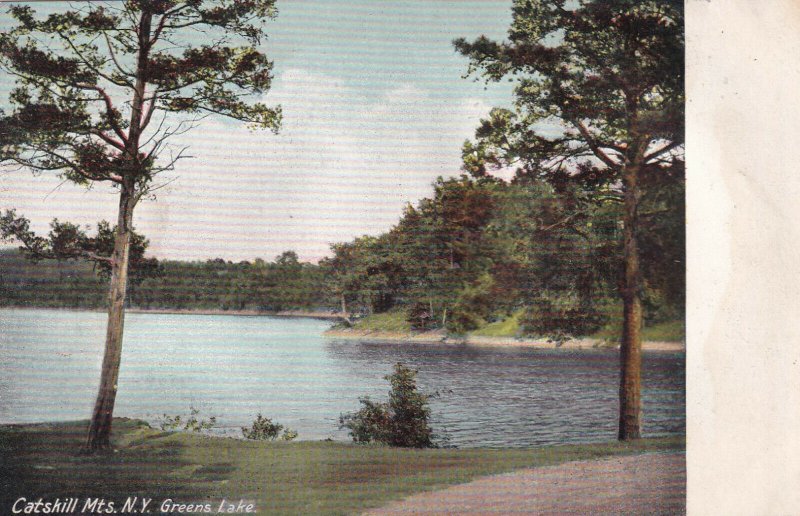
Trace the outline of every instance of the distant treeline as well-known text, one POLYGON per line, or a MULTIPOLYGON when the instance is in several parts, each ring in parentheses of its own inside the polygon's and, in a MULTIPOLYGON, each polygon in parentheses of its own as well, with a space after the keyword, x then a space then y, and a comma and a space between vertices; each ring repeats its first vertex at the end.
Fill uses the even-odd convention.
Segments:
MULTIPOLYGON (((332 255, 318 264, 300 263, 296 254, 289 250, 268 263, 261 259, 236 263, 220 259, 192 262, 165 260, 131 272, 127 305, 145 309, 284 310, 340 310, 363 315, 393 311, 417 329, 445 328, 454 332, 468 331, 514 315, 526 334, 590 333, 620 314, 617 287, 622 262, 619 200, 611 189, 605 202, 583 196, 581 190, 558 189, 534 179, 506 182, 494 179, 463 177, 437 180, 433 196, 407 207, 398 224, 386 233, 332 245, 332 255)), ((683 178, 653 178, 645 185, 640 212, 640 242, 646 316, 649 323, 682 318, 685 308, 683 178)), ((45 261, 33 264, 15 250, 0 251, 0 302, 5 305, 48 307, 100 308, 105 305, 106 280, 86 263, 45 261)))
MULTIPOLYGON (((299 262, 295 253, 290 251, 284 253, 270 263, 260 259, 235 263, 219 259, 191 262, 163 260, 143 277, 132 272, 128 290, 128 305, 135 308, 152 309, 256 310, 275 311, 294 309, 318 309, 327 306, 320 266, 299 262)), ((0 250, 0 303, 6 306, 52 307, 61 308, 100 308, 105 306, 107 293, 107 280, 93 270, 92 265, 79 261, 60 261, 48 260, 32 263, 16 250, 0 250)))

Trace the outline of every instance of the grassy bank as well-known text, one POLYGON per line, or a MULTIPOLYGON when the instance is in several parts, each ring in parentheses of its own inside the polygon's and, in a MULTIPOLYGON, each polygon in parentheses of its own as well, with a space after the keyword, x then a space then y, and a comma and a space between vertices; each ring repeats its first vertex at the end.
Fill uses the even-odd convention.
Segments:
MULTIPOLYGON (((642 329, 642 338, 646 341, 677 342, 685 341, 685 324, 683 320, 675 320, 649 325, 645 325, 642 329)), ((520 310, 505 319, 491 323, 470 333, 470 335, 490 337, 515 337, 521 335, 520 319, 524 312, 520 310)), ((597 332, 582 337, 615 342, 619 340, 621 333, 621 318, 615 318, 613 322, 606 325, 597 332)))
POLYGON ((502 320, 490 323, 483 327, 471 332, 471 335, 483 337, 506 337, 513 338, 519 336, 522 332, 520 325, 520 320, 525 310, 518 310, 510 316, 502 320))
MULTIPOLYGON (((685 341, 685 322, 682 320, 674 320, 642 327, 642 338, 646 341, 657 341, 678 342, 685 341)), ((592 338, 614 342, 618 342, 621 334, 621 322, 613 324, 608 324, 592 336, 592 338)))
POLYGON ((103 497, 119 510, 127 497, 152 498, 151 513, 158 514, 163 500, 171 499, 178 503, 210 503, 215 513, 222 500, 253 500, 260 514, 350 514, 416 493, 467 481, 479 476, 521 468, 556 464, 574 460, 653 451, 685 449, 683 437, 648 439, 632 444, 616 443, 499 450, 407 450, 333 442, 257 442, 156 431, 141 421, 115 420, 114 453, 98 456, 77 455, 84 434, 85 422, 77 422, 0 427, 0 513, 10 513, 12 504, 20 497, 53 501, 57 498, 79 497, 81 506, 87 497, 103 497))
MULTIPOLYGON (((339 325, 326 332, 329 337, 374 340, 398 341, 424 343, 466 344, 482 346, 527 346, 541 348, 552 348, 557 346, 546 337, 525 336, 521 326, 522 310, 517 311, 504 319, 489 323, 464 335, 447 334, 444 330, 421 332, 414 332, 407 321, 405 312, 401 310, 395 310, 384 313, 371 315, 355 321, 352 327, 346 328, 339 325)), ((643 346, 644 350, 676 352, 684 350, 685 334, 685 325, 683 320, 676 320, 645 326, 642 330, 643 346)), ((615 320, 591 335, 580 336, 561 345, 564 349, 588 349, 614 347, 618 345, 621 333, 620 321, 615 320)))

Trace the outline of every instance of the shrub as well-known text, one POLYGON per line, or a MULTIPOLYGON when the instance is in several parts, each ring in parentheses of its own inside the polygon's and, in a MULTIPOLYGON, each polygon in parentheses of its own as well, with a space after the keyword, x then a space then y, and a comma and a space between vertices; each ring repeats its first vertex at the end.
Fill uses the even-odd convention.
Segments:
POLYGON ((166 431, 179 430, 195 432, 207 431, 214 427, 216 423, 216 417, 212 416, 208 420, 204 419, 200 420, 198 418, 200 411, 192 406, 190 408, 190 414, 185 421, 181 415, 169 416, 165 414, 159 419, 160 429, 166 431))
POLYGON ((467 309, 461 305, 457 304, 453 309, 447 321, 446 329, 455 334, 462 335, 468 332, 479 328, 485 325, 486 321, 478 314, 467 309))
POLYGON ((567 303, 554 302, 548 299, 540 298, 533 301, 520 319, 520 324, 524 333, 529 335, 546 336, 557 341, 562 341, 571 336, 589 335, 600 328, 606 319, 601 313, 590 307, 575 307, 567 303))
POLYGON ((273 423, 270 418, 265 418, 259 413, 253 422, 250 428, 245 427, 241 427, 242 433, 246 439, 255 440, 275 440, 279 438, 284 441, 290 441, 296 438, 298 434, 295 430, 289 429, 278 423, 273 423), (284 432, 281 434, 281 429, 284 432))
POLYGON ((435 437, 429 424, 430 415, 429 400, 433 395, 417 392, 416 379, 416 371, 412 370, 400 363, 396 363, 393 374, 385 377, 392 384, 388 402, 375 403, 367 397, 359 398, 362 408, 356 412, 340 416, 340 427, 349 429, 354 442, 361 443, 375 442, 397 447, 420 448, 432 448, 437 446, 434 442, 435 437))
POLYGON ((387 403, 377 403, 373 402, 367 397, 358 398, 362 405, 361 409, 354 413, 347 414, 340 417, 340 428, 348 428, 353 441, 359 443, 379 442, 388 444, 391 440, 391 418, 387 403))
POLYGON ((436 322, 431 314, 429 304, 421 302, 415 302, 408 310, 406 320, 410 325, 412 330, 417 331, 426 331, 435 328, 436 322))

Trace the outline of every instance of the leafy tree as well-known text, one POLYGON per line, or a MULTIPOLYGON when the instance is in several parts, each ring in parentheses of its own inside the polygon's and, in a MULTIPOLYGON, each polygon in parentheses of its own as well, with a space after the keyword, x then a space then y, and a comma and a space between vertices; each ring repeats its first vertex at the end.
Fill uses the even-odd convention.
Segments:
POLYGON ((328 290, 336 297, 343 317, 349 317, 359 303, 363 297, 361 293, 364 289, 363 285, 365 280, 366 271, 364 270, 362 257, 363 245, 363 240, 357 239, 350 243, 339 243, 331 245, 332 256, 321 261, 320 265, 326 273, 328 290))
POLYGON ((258 47, 264 36, 263 21, 276 15, 274 0, 219 1, 187 0, 128 0, 119 4, 86 2, 83 6, 41 17, 30 6, 11 6, 8 13, 17 21, 17 27, 0 35, 0 66, 17 81, 9 100, 13 110, 3 116, 1 139, 3 157, 35 172, 52 171, 78 184, 108 183, 117 190, 120 199, 112 254, 105 262, 110 268, 109 315, 100 386, 86 442, 87 452, 108 447, 119 369, 134 208, 141 199, 151 197, 160 185, 154 181, 161 172, 172 169, 176 161, 185 157, 184 150, 171 148, 170 138, 191 129, 203 115, 213 114, 235 119, 256 128, 278 129, 281 111, 250 99, 270 89, 272 64, 258 47))
POLYGON ((684 42, 683 3, 678 0, 515 0, 512 9, 513 19, 506 42, 495 42, 483 36, 470 43, 462 38, 454 42, 456 49, 470 59, 470 72, 481 72, 486 79, 498 81, 511 75, 517 82, 515 111, 495 109, 476 131, 477 141, 464 144, 464 167, 476 176, 486 175, 492 168, 515 167, 519 176, 543 177, 562 189, 567 183, 578 183, 590 197, 599 201, 623 203, 623 269, 618 286, 625 310, 621 344, 621 370, 619 439, 626 440, 640 438, 642 289, 639 236, 642 177, 682 174, 684 133, 684 42))
POLYGON ((659 322, 679 317, 683 314, 685 303, 685 181, 683 170, 671 170, 672 174, 647 175, 643 177, 640 217, 640 226, 642 230, 638 233, 642 265, 642 275, 647 286, 645 299, 646 315, 649 321, 659 322))
POLYGON ((494 278, 487 273, 481 276, 474 282, 466 285, 460 292, 452 309, 452 313, 447 321, 447 329, 455 333, 461 334, 478 328, 485 324, 487 317, 494 309, 494 300, 493 296, 494 278))
POLYGON ((429 305, 428 317, 432 318, 438 314, 441 326, 446 326, 449 312, 457 301, 459 291, 481 274, 491 262, 493 253, 491 243, 486 240, 486 228, 494 209, 494 201, 490 185, 483 181, 477 181, 465 176, 447 179, 438 178, 434 185, 434 196, 430 199, 423 199, 416 208, 409 206, 400 222, 390 233, 395 246, 403 255, 399 261, 407 278, 405 283, 411 286, 410 295, 429 305))
MULTIPOLYGON (((605 264, 600 252, 608 239, 594 230, 600 213, 569 188, 557 194, 552 186, 539 180, 531 180, 526 178, 498 188, 496 193, 498 209, 489 224, 497 248, 497 261, 492 270, 507 303, 516 301, 515 305, 529 305, 543 298, 557 298, 562 302, 568 298, 581 305, 591 305, 604 296, 607 279, 603 274, 605 264)), ((576 328, 558 328, 565 333, 576 335, 576 328)), ((507 310, 516 306, 507 304, 507 310)))
MULTIPOLYGON (((268 287, 263 291, 264 308, 275 311, 290 309, 310 309, 321 302, 323 278, 319 275, 319 267, 306 263, 301 263, 295 251, 287 251, 276 257, 275 261, 266 268, 263 286, 268 287)), ((259 290, 259 286, 250 284, 250 291, 259 290)))
POLYGON ((333 256, 325 259, 320 264, 328 276, 328 288, 338 299, 342 313, 364 312, 369 313, 381 313, 392 307, 405 279, 401 262, 402 258, 392 239, 391 234, 376 237, 364 236, 355 239, 351 242, 331 245, 333 256))

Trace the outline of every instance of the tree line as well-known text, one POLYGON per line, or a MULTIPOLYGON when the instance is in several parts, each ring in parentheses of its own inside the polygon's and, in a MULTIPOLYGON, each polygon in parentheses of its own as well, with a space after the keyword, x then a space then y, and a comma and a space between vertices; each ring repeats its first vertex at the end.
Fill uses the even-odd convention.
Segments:
MULTIPOLYGON (((157 260, 146 257, 147 239, 135 232, 126 305, 141 309, 289 311, 293 310, 342 311, 358 317, 390 311, 400 312, 414 330, 444 329, 460 334, 519 313, 523 333, 540 336, 589 334, 619 315, 621 308, 616 296, 621 250, 620 203, 612 198, 603 203, 592 202, 583 191, 568 184, 559 189, 534 177, 506 181, 488 176, 463 176, 436 180, 432 196, 406 207, 398 223, 385 233, 331 245, 331 255, 317 264, 301 262, 294 251, 286 251, 269 262, 262 259, 234 262, 219 258, 202 261, 157 260)), ((682 318, 685 294, 683 177, 655 177, 642 198, 642 220, 646 230, 639 234, 644 263, 644 305, 647 324, 682 318)), ((16 306, 101 309, 106 303, 107 269, 81 260, 45 260, 33 264, 18 250, 0 252, 0 304, 16 306)), ((100 224, 98 235, 113 235, 107 224, 100 224)), ((54 229, 64 231, 57 222, 54 229)))
MULTIPOLYGON (((131 264, 131 278, 126 294, 128 307, 143 309, 207 310, 251 310, 272 312, 286 310, 322 310, 331 304, 325 297, 323 273, 318 265, 298 261, 296 253, 287 250, 269 263, 257 257, 254 261, 231 262, 219 258, 202 261, 152 260, 131 264)), ((108 282, 102 271, 85 261, 65 260, 44 260, 34 264, 16 249, 0 251, 0 304, 4 306, 29 307, 100 309, 105 307, 108 282)))
MULTIPOLYGON (((394 310, 401 311, 413 329, 424 330, 440 328, 460 334, 521 312, 522 330, 529 335, 550 336, 556 334, 587 335, 621 313, 617 292, 621 262, 621 203, 612 197, 601 203, 588 199, 584 191, 567 184, 560 188, 534 178, 519 178, 509 182, 494 178, 462 176, 435 181, 434 195, 406 208, 400 222, 389 231, 378 236, 366 236, 332 246, 332 256, 321 262, 330 295, 337 297, 348 312, 366 315, 394 310)), ((642 254, 648 257, 643 276, 645 317, 649 324, 683 317, 685 293, 684 268, 683 177, 658 178, 645 190, 641 200, 643 230, 639 237, 642 254)))

